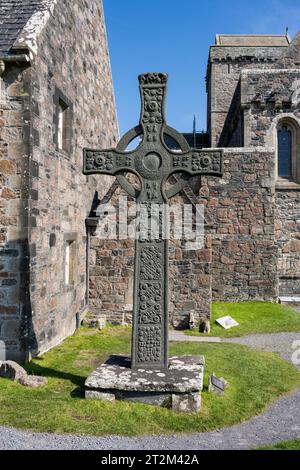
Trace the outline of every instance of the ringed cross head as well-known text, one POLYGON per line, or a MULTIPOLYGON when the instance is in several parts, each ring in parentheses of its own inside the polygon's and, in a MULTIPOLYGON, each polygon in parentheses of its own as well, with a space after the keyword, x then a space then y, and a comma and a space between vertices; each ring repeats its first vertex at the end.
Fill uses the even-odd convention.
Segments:
MULTIPOLYGON (((140 124, 125 135, 115 149, 100 150, 84 149, 84 175, 103 174, 116 176, 123 189, 148 209, 151 204, 164 204, 181 190, 191 176, 202 175, 223 176, 223 153, 221 149, 191 149, 182 135, 167 125, 165 115, 165 105, 168 76, 163 73, 147 73, 139 76, 141 99, 141 109, 140 124), (140 180, 141 190, 136 190, 126 178, 126 173, 134 173, 140 180), (169 136, 177 142, 180 151, 171 151, 165 143, 165 136, 169 136), (176 172, 181 174, 175 185, 166 190, 166 183, 169 177, 176 172), (138 147, 132 151, 126 151, 127 145, 138 136, 142 137, 138 147)), ((132 348, 132 367, 168 368, 168 242, 161 237, 156 240, 145 240, 140 237, 136 242, 135 261, 134 306, 132 348)))

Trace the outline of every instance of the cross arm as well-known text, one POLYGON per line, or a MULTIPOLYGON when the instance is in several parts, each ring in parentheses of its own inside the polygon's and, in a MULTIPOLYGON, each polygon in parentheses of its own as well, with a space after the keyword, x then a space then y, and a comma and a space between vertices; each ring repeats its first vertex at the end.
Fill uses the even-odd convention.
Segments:
POLYGON ((85 175, 100 174, 112 175, 113 176, 120 172, 125 171, 134 171, 134 161, 133 156, 129 153, 118 152, 118 151, 113 149, 103 150, 98 150, 84 149, 84 157, 83 172, 85 175))
POLYGON ((192 149, 191 151, 184 153, 177 153, 179 154, 172 153, 172 168, 173 172, 180 172, 187 173, 193 176, 198 175, 204 175, 223 176, 223 150, 218 150, 208 149, 202 150, 192 149))

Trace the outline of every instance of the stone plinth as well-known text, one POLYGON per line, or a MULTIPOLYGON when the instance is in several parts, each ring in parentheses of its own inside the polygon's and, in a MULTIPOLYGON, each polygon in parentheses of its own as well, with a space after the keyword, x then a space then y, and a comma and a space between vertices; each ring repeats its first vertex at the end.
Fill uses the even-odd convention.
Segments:
POLYGON ((130 369, 131 363, 130 358, 123 356, 110 356, 108 360, 88 377, 85 383, 85 397, 88 399, 96 399, 110 401, 119 400, 123 400, 143 403, 171 408, 177 411, 192 412, 201 410, 201 393, 203 386, 204 356, 174 356, 169 359, 169 369, 149 369, 145 368, 135 369, 130 369))

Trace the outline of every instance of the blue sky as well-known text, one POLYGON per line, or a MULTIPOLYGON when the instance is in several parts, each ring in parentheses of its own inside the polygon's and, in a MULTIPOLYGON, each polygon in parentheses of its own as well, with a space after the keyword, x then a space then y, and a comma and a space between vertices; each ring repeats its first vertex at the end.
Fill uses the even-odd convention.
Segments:
POLYGON ((206 128, 206 102, 205 79, 209 45, 214 43, 216 33, 249 34, 284 34, 287 26, 292 37, 300 30, 300 0, 295 0, 161 0, 103 0, 106 20, 118 114, 121 135, 139 123, 140 106, 137 76, 142 72, 156 71, 167 72, 169 76, 169 88, 167 106, 168 124, 180 131, 192 131, 193 114, 196 114, 198 131, 206 128))

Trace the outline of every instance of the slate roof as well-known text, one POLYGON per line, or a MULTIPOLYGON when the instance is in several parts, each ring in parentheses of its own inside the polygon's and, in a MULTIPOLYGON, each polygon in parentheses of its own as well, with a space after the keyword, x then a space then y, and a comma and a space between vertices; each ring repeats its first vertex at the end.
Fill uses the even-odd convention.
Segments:
POLYGON ((290 39, 288 35, 237 35, 217 34, 215 44, 219 46, 228 46, 265 47, 288 46, 290 43, 290 39))
POLYGON ((28 21, 35 12, 40 11, 44 11, 47 7, 45 0, 0 0, 0 54, 6 54, 12 52, 11 49, 18 36, 28 21))

